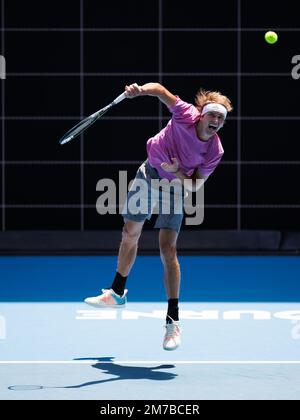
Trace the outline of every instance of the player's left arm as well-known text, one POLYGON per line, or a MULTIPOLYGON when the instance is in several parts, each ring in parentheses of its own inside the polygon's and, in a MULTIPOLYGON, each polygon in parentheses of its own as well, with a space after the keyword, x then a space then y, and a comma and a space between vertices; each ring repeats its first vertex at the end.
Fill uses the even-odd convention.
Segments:
POLYGON ((172 158, 173 163, 169 164, 165 162, 161 164, 162 169, 166 171, 167 172, 172 173, 178 179, 179 179, 186 189, 192 192, 195 192, 200 189, 203 184, 203 182, 197 182, 197 180, 201 180, 206 181, 207 177, 202 176, 199 170, 200 169, 195 170, 193 174, 190 176, 183 174, 181 170, 180 169, 178 160, 176 158, 172 158), (191 180, 192 182, 185 183, 186 180, 191 180))

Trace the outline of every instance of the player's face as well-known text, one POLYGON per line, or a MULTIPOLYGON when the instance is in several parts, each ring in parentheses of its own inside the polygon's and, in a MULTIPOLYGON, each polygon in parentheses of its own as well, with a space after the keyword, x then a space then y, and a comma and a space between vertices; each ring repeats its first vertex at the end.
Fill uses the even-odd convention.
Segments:
POLYGON ((223 127, 224 123, 224 116, 220 113, 214 111, 210 111, 205 114, 202 118, 202 127, 205 134, 210 137, 216 133, 219 129, 223 127))

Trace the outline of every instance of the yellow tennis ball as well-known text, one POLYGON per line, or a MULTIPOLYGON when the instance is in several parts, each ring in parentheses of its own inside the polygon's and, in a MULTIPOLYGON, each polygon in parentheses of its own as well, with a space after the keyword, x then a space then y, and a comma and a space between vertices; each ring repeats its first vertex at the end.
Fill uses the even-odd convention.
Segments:
POLYGON ((276 43, 278 39, 278 37, 277 33, 272 31, 269 31, 265 33, 265 39, 267 43, 272 44, 276 43))

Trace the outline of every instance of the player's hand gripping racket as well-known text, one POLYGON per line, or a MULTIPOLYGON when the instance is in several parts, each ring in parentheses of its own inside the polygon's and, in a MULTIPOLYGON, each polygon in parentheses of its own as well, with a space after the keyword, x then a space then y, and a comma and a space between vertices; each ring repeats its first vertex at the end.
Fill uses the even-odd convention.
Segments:
POLYGON ((93 114, 87 117, 81 121, 69 130, 58 142, 62 145, 72 140, 82 133, 94 123, 98 119, 102 116, 112 107, 120 102, 126 98, 125 93, 120 94, 116 99, 106 106, 93 114))

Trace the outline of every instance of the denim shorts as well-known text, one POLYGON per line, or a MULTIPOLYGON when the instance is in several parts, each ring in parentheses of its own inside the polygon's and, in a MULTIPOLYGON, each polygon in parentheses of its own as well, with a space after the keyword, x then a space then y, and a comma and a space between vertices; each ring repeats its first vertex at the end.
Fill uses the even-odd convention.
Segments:
POLYGON ((121 213, 125 221, 130 220, 138 222, 144 222, 147 218, 149 221, 153 213, 158 215, 154 228, 160 229, 163 228, 175 230, 179 234, 183 218, 183 208, 184 192, 181 184, 177 183, 176 188, 169 187, 169 180, 160 181, 162 180, 156 169, 151 166, 147 159, 138 169, 135 177, 128 193, 126 202, 121 213), (166 188, 157 188, 156 183, 165 181, 166 188))

